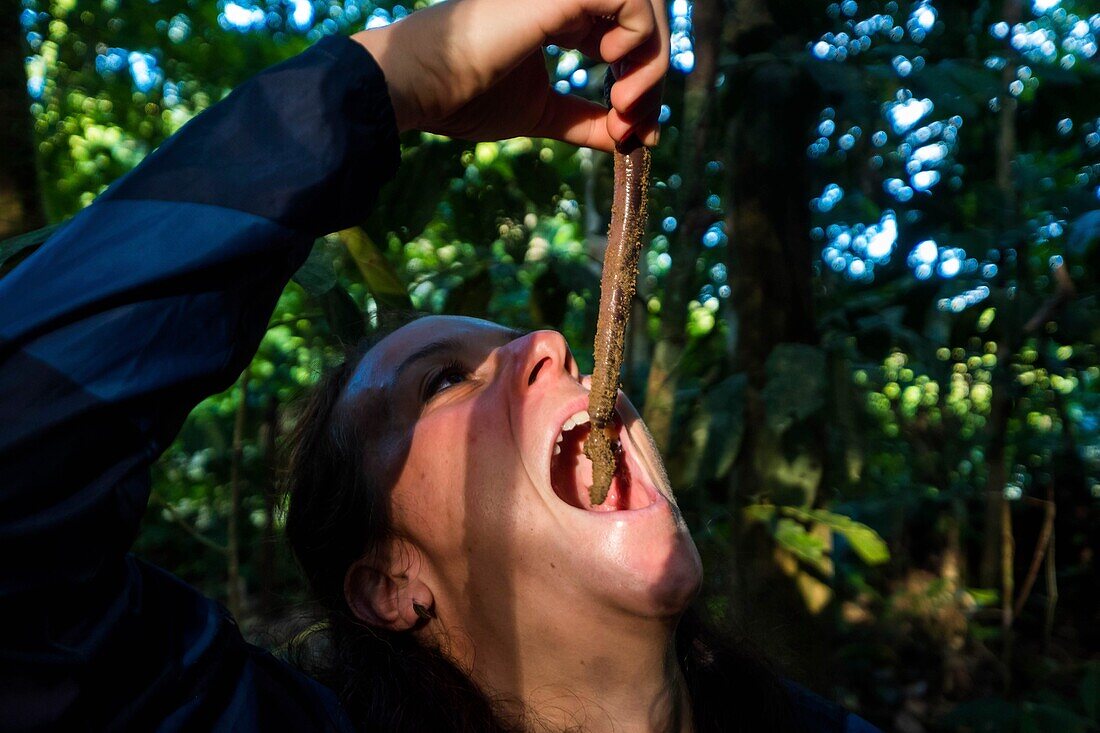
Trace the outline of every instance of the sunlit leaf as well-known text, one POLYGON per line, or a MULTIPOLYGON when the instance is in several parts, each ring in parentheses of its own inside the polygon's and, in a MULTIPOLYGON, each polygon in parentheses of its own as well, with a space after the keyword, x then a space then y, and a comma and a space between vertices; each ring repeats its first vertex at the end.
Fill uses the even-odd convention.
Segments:
POLYGON ((875 565, 887 562, 890 558, 889 550, 885 542, 875 530, 846 516, 822 509, 804 510, 793 507, 781 507, 781 513, 805 521, 811 521, 821 523, 844 537, 859 557, 868 564, 875 565))
POLYGON ((340 236, 361 273, 371 294, 378 303, 386 308, 402 310, 411 310, 412 306, 407 289, 396 271, 368 234, 360 228, 351 228, 341 232, 340 236))

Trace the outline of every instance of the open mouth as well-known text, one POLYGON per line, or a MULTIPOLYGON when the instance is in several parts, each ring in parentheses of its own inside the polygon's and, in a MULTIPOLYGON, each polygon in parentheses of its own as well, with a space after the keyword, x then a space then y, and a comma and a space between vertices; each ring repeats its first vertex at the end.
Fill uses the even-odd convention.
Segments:
POLYGON ((555 494, 564 502, 574 507, 588 511, 599 512, 627 511, 646 508, 654 503, 657 497, 640 464, 633 454, 617 415, 613 427, 619 436, 619 460, 607 497, 602 504, 592 505, 588 491, 592 483, 592 463, 584 453, 584 442, 591 429, 588 412, 582 410, 567 419, 558 435, 551 461, 550 484, 555 494))

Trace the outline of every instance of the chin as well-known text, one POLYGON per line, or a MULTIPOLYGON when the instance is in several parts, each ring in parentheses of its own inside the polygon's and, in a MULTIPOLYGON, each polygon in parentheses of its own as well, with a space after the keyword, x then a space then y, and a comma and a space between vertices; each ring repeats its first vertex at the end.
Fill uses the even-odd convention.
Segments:
POLYGON ((694 543, 680 521, 680 529, 673 538, 665 538, 665 542, 637 542, 625 558, 626 566, 620 569, 631 581, 620 586, 615 594, 626 610, 641 616, 656 618, 677 618, 694 600, 701 586, 703 574, 700 556, 694 543))

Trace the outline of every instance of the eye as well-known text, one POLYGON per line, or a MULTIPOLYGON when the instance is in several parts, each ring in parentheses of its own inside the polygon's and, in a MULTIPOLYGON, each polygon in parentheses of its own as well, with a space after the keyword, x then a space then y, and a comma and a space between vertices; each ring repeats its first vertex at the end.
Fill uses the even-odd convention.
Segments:
POLYGON ((467 381, 469 374, 466 368, 457 362, 452 362, 442 366, 439 370, 432 373, 426 382, 424 393, 424 402, 428 401, 439 393, 462 382, 467 381))

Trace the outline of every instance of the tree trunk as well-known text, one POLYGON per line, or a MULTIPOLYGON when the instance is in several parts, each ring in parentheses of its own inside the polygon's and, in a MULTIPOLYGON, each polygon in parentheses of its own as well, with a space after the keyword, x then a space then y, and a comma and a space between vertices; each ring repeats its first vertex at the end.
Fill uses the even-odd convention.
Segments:
MULTIPOLYGON (((820 92, 808 73, 782 50, 800 45, 787 35, 796 31, 779 24, 780 11, 758 0, 739 0, 734 7, 733 49, 740 59, 730 72, 730 107, 722 117, 729 119, 727 152, 729 242, 727 268, 731 291, 730 304, 737 314, 738 332, 731 357, 735 371, 746 374, 744 434, 727 490, 735 547, 731 572, 731 601, 741 628, 752 638, 761 639, 764 653, 789 663, 792 674, 811 685, 824 685, 829 632, 828 586, 818 582, 812 599, 805 593, 807 576, 758 524, 742 526, 743 506, 779 483, 777 470, 790 454, 821 463, 824 425, 817 421, 776 435, 768 429, 761 391, 767 381, 766 362, 779 343, 819 343, 813 306, 812 265, 817 252, 810 238, 810 185, 806 144, 820 108, 820 92), (789 656, 790 649, 807 650, 794 660, 789 656), (824 604, 808 608, 811 599, 824 604)), ((802 500, 811 503, 816 491, 815 485, 802 500)))
POLYGON ((46 223, 41 202, 36 169, 36 158, 24 61, 27 49, 20 22, 21 3, 17 0, 0 0, 0 100, 0 210, 0 239, 9 237, 43 227, 46 223))
POLYGON ((679 171, 682 179, 679 202, 682 219, 674 245, 670 246, 672 260, 662 305, 660 335, 652 356, 644 406, 644 418, 659 450, 666 455, 672 443, 679 363, 684 349, 688 305, 697 286, 696 268, 702 236, 714 218, 706 205, 706 190, 703 172, 710 150, 715 91, 724 9, 722 0, 695 0, 693 26, 695 30, 695 69, 685 80, 679 171))
MULTIPOLYGON (((733 358, 735 370, 747 374, 749 383, 745 425, 764 426, 765 417, 759 395, 766 381, 765 364, 775 345, 786 342, 816 344, 818 339, 814 318, 812 287, 812 264, 815 253, 809 237, 809 184, 804 144, 815 117, 817 95, 813 83, 799 66, 775 60, 761 63, 734 82, 742 87, 738 96, 751 101, 737 110, 731 122, 729 162, 731 203, 728 224, 730 238, 728 271, 732 290, 732 303, 738 314, 739 330, 733 358)), ((762 484, 756 461, 762 430, 747 429, 736 466, 734 494, 751 492, 762 484)))

